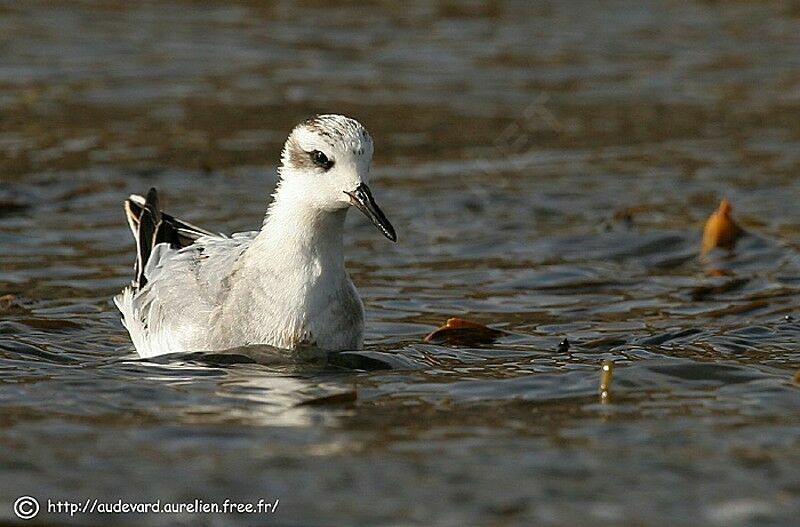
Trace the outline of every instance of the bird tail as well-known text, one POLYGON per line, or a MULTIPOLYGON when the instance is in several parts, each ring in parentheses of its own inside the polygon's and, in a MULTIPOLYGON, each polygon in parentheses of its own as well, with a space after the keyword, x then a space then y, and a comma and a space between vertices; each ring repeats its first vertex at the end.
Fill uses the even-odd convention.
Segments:
POLYGON ((155 188, 151 188, 143 200, 140 196, 132 195, 125 203, 125 210, 129 225, 134 235, 137 247, 137 255, 134 267, 134 277, 132 284, 133 290, 138 290, 145 286, 147 282, 144 270, 155 246, 161 243, 168 243, 171 247, 180 248, 180 242, 176 227, 170 222, 166 220, 159 208, 158 195, 155 188))
POLYGON ((216 236, 214 233, 172 216, 160 210, 156 188, 151 188, 145 197, 134 194, 124 201, 124 208, 128 223, 136 241, 137 247, 137 258, 135 264, 135 276, 132 282, 133 290, 138 290, 147 283, 144 270, 155 246, 161 243, 168 243, 172 248, 177 249, 189 246, 202 236, 216 236))

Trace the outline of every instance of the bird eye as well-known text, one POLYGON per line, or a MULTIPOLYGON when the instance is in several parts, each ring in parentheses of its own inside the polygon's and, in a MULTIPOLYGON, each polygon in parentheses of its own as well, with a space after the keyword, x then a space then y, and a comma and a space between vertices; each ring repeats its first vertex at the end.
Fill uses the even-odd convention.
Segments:
POLYGON ((314 164, 326 170, 333 166, 333 162, 322 152, 318 150, 313 150, 310 154, 311 159, 314 164))

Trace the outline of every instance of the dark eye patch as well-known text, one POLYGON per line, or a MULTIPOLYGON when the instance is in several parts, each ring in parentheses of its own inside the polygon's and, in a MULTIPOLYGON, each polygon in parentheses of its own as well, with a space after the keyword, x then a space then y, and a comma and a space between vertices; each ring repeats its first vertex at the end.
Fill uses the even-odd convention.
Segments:
POLYGON ((309 153, 312 162, 318 167, 322 168, 326 170, 330 169, 335 163, 327 157, 324 153, 318 150, 314 150, 309 153))

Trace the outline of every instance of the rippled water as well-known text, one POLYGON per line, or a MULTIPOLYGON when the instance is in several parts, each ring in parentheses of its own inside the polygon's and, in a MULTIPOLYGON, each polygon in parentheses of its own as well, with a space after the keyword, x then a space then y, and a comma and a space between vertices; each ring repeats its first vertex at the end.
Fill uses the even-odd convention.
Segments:
MULTIPOLYGON (((782 2, 449 3, 378 4, 161 2, 135 4, 110 2, 30 2, 0 5, 0 296, 0 349, 0 514, 8 520, 16 496, 78 500, 251 501, 280 498, 278 513, 265 516, 117 516, 118 523, 326 525, 787 525, 800 515, 800 392, 793 376, 800 368, 800 10, 782 2), (376 142, 372 189, 398 230, 400 243, 392 246, 362 218, 351 215, 346 243, 349 268, 368 308, 367 350, 313 363, 251 362, 215 355, 138 360, 110 299, 131 278, 132 242, 119 205, 126 194, 158 187, 170 212, 211 229, 228 232, 257 227, 265 210, 281 143, 293 123, 319 110, 351 114, 367 125, 376 142), (748 233, 734 252, 703 263, 697 258, 701 223, 725 195, 748 233), (472 347, 426 344, 421 338, 451 315, 477 320, 510 333, 494 344, 472 347), (610 402, 598 398, 599 364, 606 358, 616 362, 610 402)), ((109 516, 40 515, 40 521, 107 524, 109 516)))

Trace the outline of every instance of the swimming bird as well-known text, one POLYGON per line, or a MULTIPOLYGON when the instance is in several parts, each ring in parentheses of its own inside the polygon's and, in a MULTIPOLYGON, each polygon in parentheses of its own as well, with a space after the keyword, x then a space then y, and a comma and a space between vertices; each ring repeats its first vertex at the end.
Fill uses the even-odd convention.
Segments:
POLYGON ((137 251, 133 282, 114 298, 138 354, 145 357, 178 352, 216 351, 261 344, 288 349, 311 347, 329 352, 362 348, 364 331, 364 306, 345 268, 343 252, 343 230, 346 213, 351 206, 362 211, 389 240, 396 241, 395 230, 373 198, 367 180, 373 153, 373 142, 368 132, 358 121, 341 115, 318 115, 297 125, 290 133, 282 149, 278 183, 260 230, 227 236, 210 232, 160 211, 157 191, 151 188, 145 197, 133 194, 123 203, 127 219, 136 241, 137 251))

